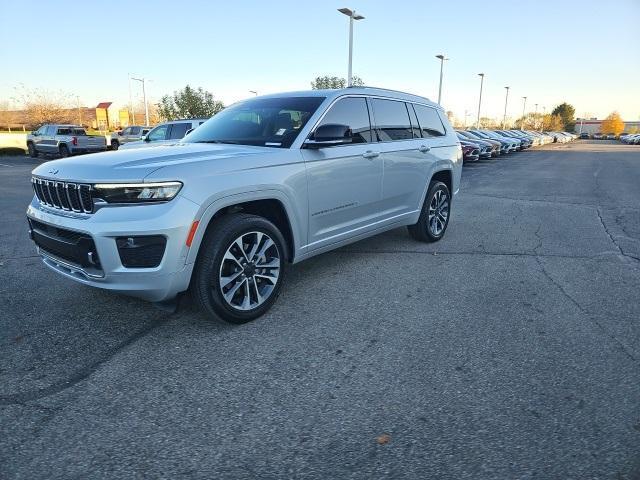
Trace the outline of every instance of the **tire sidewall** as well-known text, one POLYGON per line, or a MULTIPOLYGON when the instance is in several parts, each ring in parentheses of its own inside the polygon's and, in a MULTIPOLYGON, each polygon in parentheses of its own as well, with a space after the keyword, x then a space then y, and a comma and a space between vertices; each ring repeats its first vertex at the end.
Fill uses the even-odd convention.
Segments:
POLYGON ((114 150, 118 150, 119 148, 119 142, 116 140, 112 140, 111 143, 111 149, 114 150))
POLYGON ((63 158, 65 158, 70 156, 70 152, 67 146, 66 145, 62 145, 61 147, 60 145, 60 156, 63 158))
POLYGON ((27 145, 28 149, 28 153, 30 157, 35 158, 37 157, 37 152, 33 143, 30 143, 27 145))
POLYGON ((246 216, 250 217, 243 222, 238 222, 229 229, 225 229, 223 235, 216 235, 214 226, 212 234, 205 237, 201 249, 205 249, 204 255, 199 257, 196 275, 197 288, 201 305, 207 312, 230 323, 239 324, 246 323, 259 317, 268 311, 277 299, 284 281, 287 257, 285 240, 275 225, 263 218, 254 216, 246 216), (245 233, 254 231, 267 234, 275 243, 281 260, 281 265, 277 283, 270 297, 261 305, 249 311, 243 311, 235 309, 228 304, 222 294, 219 281, 219 274, 224 255, 232 242, 245 233))

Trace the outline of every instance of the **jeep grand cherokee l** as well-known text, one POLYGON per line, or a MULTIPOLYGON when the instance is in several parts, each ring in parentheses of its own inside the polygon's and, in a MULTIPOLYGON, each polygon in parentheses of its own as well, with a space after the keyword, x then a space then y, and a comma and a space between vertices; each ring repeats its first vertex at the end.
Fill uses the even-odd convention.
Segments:
POLYGON ((230 106, 189 134, 179 143, 150 148, 114 151, 45 163, 33 170, 32 183, 35 195, 27 211, 31 236, 46 265, 63 276, 84 284, 130 294, 155 302, 170 301, 189 288, 202 309, 211 316, 235 323, 247 322, 265 313, 276 299, 284 281, 287 265, 405 224, 411 236, 420 241, 435 242, 443 237, 450 219, 452 202, 460 187, 462 156, 460 144, 441 107, 425 98, 389 90, 357 87, 344 89, 295 92, 257 97, 230 106))

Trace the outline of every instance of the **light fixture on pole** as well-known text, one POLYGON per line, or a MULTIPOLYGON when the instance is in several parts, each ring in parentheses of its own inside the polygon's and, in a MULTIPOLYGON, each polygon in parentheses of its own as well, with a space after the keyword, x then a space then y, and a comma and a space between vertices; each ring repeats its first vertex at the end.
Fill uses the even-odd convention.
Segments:
POLYGON ((149 126, 149 121, 148 106, 146 94, 146 87, 145 85, 147 80, 144 77, 140 78, 131 77, 132 80, 138 81, 142 83, 143 96, 143 100, 145 108, 145 126, 149 126))
POLYGON ((510 87, 509 86, 505 86, 506 93, 505 100, 505 104, 503 118, 503 129, 506 129, 506 116, 507 110, 508 96, 510 87))
POLYGON ((438 54, 440 55, 436 55, 436 58, 440 59, 441 62, 440 69, 439 89, 438 96, 438 104, 441 104, 442 87, 443 79, 443 67, 444 61, 450 60, 447 58, 442 54, 438 54))
POLYGON ((337 10, 349 17, 349 47, 348 70, 348 75, 347 82, 348 86, 352 86, 352 67, 353 45, 353 24, 354 20, 361 20, 365 18, 365 17, 348 8, 341 8, 337 10))
POLYGON ((249 93, 255 94, 253 95, 256 96, 258 95, 258 92, 253 90, 249 90, 249 93))
POLYGON ((521 124, 520 129, 522 130, 524 125, 525 117, 525 112, 527 97, 525 96, 523 96, 523 107, 521 124))
POLYGON ((479 99, 477 117, 476 128, 479 129, 480 122, 481 104, 482 99, 483 83, 484 78, 485 74, 484 73, 480 73, 477 75, 481 77, 480 90, 479 99))

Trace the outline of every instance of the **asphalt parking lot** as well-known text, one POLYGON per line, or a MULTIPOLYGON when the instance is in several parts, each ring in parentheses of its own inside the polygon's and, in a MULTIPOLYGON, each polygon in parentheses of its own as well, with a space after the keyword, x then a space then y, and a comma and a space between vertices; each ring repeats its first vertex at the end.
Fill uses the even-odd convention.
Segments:
POLYGON ((29 174, 36 162, 26 157, 0 156, 0 475, 2 479, 200 478, 617 479, 640 479, 640 148, 613 142, 579 141, 570 145, 555 145, 465 166, 461 191, 445 240, 433 245, 416 244, 401 228, 293 266, 281 297, 268 315, 245 326, 227 326, 207 321, 185 302, 176 314, 165 313, 144 302, 74 284, 45 269, 26 234, 25 209, 31 197, 29 174))

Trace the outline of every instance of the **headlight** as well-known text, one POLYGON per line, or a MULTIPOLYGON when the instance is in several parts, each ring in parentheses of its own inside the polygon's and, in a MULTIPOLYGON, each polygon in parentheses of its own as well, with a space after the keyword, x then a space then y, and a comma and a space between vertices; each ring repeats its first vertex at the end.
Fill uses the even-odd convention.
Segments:
POLYGON ((144 183, 128 184, 95 184, 93 188, 93 194, 94 198, 99 198, 109 203, 139 203, 169 201, 175 197, 182 187, 182 182, 173 182, 144 183))

